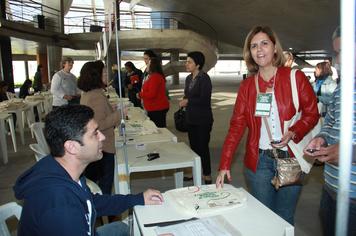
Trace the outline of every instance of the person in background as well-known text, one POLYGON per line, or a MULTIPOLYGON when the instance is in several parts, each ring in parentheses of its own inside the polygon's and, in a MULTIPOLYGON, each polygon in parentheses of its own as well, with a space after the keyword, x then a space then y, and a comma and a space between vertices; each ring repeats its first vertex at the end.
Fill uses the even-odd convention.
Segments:
MULTIPOLYGON (((341 104, 340 98, 341 96, 340 83, 338 83, 336 88, 332 94, 323 125, 320 132, 306 147, 304 151, 305 154, 325 163, 324 172, 324 182, 320 204, 320 214, 324 236, 330 236, 335 235, 336 210, 337 198, 337 192, 339 184, 338 180, 339 174, 338 162, 341 157, 339 151, 341 120, 340 114, 341 104)), ((353 134, 352 142, 353 144, 353 158, 352 158, 349 199, 349 205, 348 226, 347 235, 352 236, 356 235, 356 186, 355 182, 356 178, 356 157, 355 153, 356 147, 356 116, 354 115, 353 126, 352 130, 353 134)), ((341 39, 341 29, 338 27, 333 34, 332 38, 333 44, 333 48, 336 54, 336 63, 340 63, 341 39)), ((354 89, 354 94, 351 95, 356 99, 356 92, 354 89)), ((354 102, 354 113, 355 115, 356 105, 354 102)))
POLYGON ((294 58, 293 54, 289 51, 284 51, 283 54, 285 58, 285 62, 284 66, 286 67, 290 67, 290 68, 292 67, 294 62, 294 58))
POLYGON ((19 98, 25 99, 26 97, 30 95, 30 91, 29 91, 32 85, 32 81, 30 79, 26 79, 21 87, 20 86, 19 98))
POLYGON ((314 74, 315 76, 315 80, 313 88, 316 95, 319 103, 318 106, 320 114, 324 117, 326 113, 328 104, 329 104, 332 98, 332 95, 337 85, 336 81, 332 78, 333 73, 329 62, 321 62, 316 65, 314 74))
POLYGON ((9 85, 8 84, 6 81, 1 81, 0 79, 0 102, 8 100, 6 93, 8 90, 9 85))
POLYGON ((82 174, 87 165, 102 158, 102 150, 105 137, 99 129, 98 125, 94 118, 94 112, 91 108, 81 105, 63 106, 52 111, 46 116, 45 125, 45 135, 51 154, 43 158, 19 177, 13 189, 17 199, 24 200, 18 230, 18 235, 42 236, 46 235, 57 236, 69 235, 108 236, 129 236, 129 227, 122 222, 115 222, 95 228, 96 217, 119 214, 136 205, 143 205, 162 204, 163 198, 160 191, 149 189, 142 193, 125 195, 92 194, 88 187, 85 178, 82 174))
POLYGON ((34 92, 41 92, 42 90, 43 85, 42 82, 42 66, 40 63, 37 67, 37 70, 34 77, 33 86, 34 92))
POLYGON ((157 127, 161 128, 166 127, 166 115, 169 109, 169 102, 165 92, 166 86, 166 81, 162 69, 161 61, 157 58, 151 58, 148 64, 148 76, 143 85, 140 93, 136 96, 143 101, 144 108, 147 112, 148 117, 155 123, 157 127))
POLYGON ((125 83, 127 87, 128 91, 128 96, 129 100, 133 103, 135 107, 141 107, 141 103, 139 99, 138 100, 136 94, 141 91, 142 85, 142 71, 136 68, 134 64, 130 61, 129 61, 125 63, 126 75, 126 81, 125 83))
POLYGON ((218 188, 223 186, 225 175, 231 181, 230 167, 233 159, 235 151, 247 127, 248 131, 244 161, 245 167, 245 177, 251 194, 266 206, 288 222, 293 225, 295 210, 302 186, 296 185, 284 186, 277 191, 271 183, 276 171, 276 164, 273 153, 273 148, 277 148, 280 157, 294 157, 293 153, 288 148, 288 142, 292 140, 297 143, 317 124, 319 118, 316 99, 312 87, 303 72, 299 71, 295 74, 299 100, 299 107, 302 117, 284 133, 284 121, 290 120, 296 113, 293 103, 290 78, 291 68, 284 66, 284 58, 282 48, 276 34, 267 26, 256 26, 250 31, 245 40, 243 51, 244 59, 248 68, 252 75, 241 82, 238 93, 228 133, 224 142, 216 184, 218 188), (270 106, 261 112, 259 100, 267 100, 268 97, 270 101, 270 106), (271 139, 268 134, 267 127, 270 127, 271 139), (277 141, 277 145, 270 142, 277 141), (262 118, 266 118, 266 123, 262 118))
MULTIPOLYGON (((203 169, 203 178, 206 184, 212 184, 210 153, 209 149, 210 135, 213 123, 213 116, 211 106, 211 102, 212 84, 209 75, 202 70, 205 63, 205 57, 200 51, 195 51, 187 53, 186 70, 190 73, 187 77, 185 83, 184 95, 183 100, 179 102, 179 107, 186 107, 186 120, 188 127, 188 134, 190 146, 194 152, 195 152, 200 156, 203 169)), ((190 180, 190 178, 186 176, 185 180, 190 180)))
POLYGON ((64 57, 62 60, 62 69, 54 74, 51 83, 51 88, 50 90, 53 95, 53 108, 55 109, 60 106, 70 104, 79 104, 80 95, 80 91, 77 87, 77 80, 75 76, 69 72, 72 70, 74 62, 71 57, 64 57))
POLYGON ((121 96, 124 97, 125 97, 125 86, 126 74, 122 71, 120 69, 120 76, 121 81, 119 81, 118 70, 118 66, 119 65, 115 64, 112 66, 113 80, 112 84, 115 89, 117 95, 120 97, 120 88, 119 84, 121 83, 121 96))
POLYGON ((145 63, 146 67, 143 73, 143 80, 144 82, 147 77, 149 73, 148 70, 148 64, 151 58, 158 58, 157 54, 153 51, 149 49, 147 50, 145 50, 143 54, 143 59, 145 63))
POLYGON ((114 177, 115 153, 116 152, 115 145, 115 141, 114 128, 119 125, 120 119, 120 112, 112 107, 108 100, 103 90, 106 85, 107 75, 103 61, 96 61, 94 62, 88 62, 84 64, 80 72, 80 77, 78 81, 78 86, 83 92, 81 97, 80 104, 90 107, 94 112, 94 118, 98 125, 98 129, 105 135, 106 139, 102 141, 102 148, 103 158, 88 165, 85 171, 85 176, 95 182, 97 182, 103 193, 111 195, 114 177))

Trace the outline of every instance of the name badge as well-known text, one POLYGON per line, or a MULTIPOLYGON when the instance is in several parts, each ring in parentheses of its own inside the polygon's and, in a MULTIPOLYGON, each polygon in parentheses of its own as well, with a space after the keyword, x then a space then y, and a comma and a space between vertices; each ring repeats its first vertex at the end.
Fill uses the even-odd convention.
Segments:
POLYGON ((272 93, 258 93, 257 96, 256 103, 256 107, 255 116, 264 117, 264 116, 267 117, 270 115, 272 103, 272 93))

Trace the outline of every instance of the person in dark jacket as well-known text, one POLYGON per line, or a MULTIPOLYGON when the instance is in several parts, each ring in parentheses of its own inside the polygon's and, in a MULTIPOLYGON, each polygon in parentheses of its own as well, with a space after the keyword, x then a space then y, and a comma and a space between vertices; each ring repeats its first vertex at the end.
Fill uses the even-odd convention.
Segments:
POLYGON ((37 70, 34 77, 33 88, 35 92, 39 92, 42 91, 43 84, 42 83, 42 66, 40 63, 37 67, 37 70))
POLYGON ((212 184, 211 173, 211 167, 209 147, 210 135, 213 123, 213 118, 211 106, 211 100, 212 86, 210 78, 208 74, 202 71, 205 61, 205 56, 200 52, 196 51, 188 53, 186 64, 186 71, 192 73, 187 76, 185 83, 184 98, 179 104, 180 107, 186 107, 186 121, 188 125, 188 135, 191 148, 195 152, 200 156, 203 169, 203 178, 206 184, 212 184))
POLYGON ((26 79, 23 84, 20 88, 19 97, 25 99, 26 97, 30 95, 29 90, 32 85, 32 81, 30 79, 26 79))
POLYGON ((119 235, 129 235, 128 226, 121 222, 113 222, 94 229, 96 216, 116 215, 136 205, 151 204, 161 204, 163 198, 159 191, 149 189, 142 193, 134 195, 100 195, 91 193, 82 174, 86 166, 93 161, 99 160, 102 156, 101 150, 103 141, 105 137, 98 129, 98 125, 94 119, 94 113, 91 108, 81 105, 65 105, 58 108, 47 115, 45 122, 45 136, 51 151, 50 155, 42 159, 18 178, 14 187, 15 197, 24 202, 18 229, 18 235, 49 235, 53 236, 72 235, 110 235, 109 231, 115 232, 119 235))
POLYGON ((8 91, 9 86, 7 82, 5 81, 1 81, 0 79, 0 102, 2 102, 8 100, 6 92, 8 91))
POLYGON ((141 91, 143 74, 141 70, 137 69, 134 64, 130 61, 129 61, 125 63, 125 68, 127 72, 126 77, 126 81, 125 83, 127 87, 128 91, 128 96, 129 100, 133 103, 135 107, 141 107, 141 103, 140 100, 136 96, 137 93, 141 91))

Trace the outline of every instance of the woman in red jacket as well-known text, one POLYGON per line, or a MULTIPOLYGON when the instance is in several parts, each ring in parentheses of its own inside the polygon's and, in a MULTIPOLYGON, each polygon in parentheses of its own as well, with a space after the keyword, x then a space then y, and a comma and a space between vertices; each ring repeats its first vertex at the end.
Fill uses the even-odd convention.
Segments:
POLYGON ((151 58, 148 67, 148 73, 149 73, 148 77, 144 82, 142 86, 141 92, 137 96, 142 100, 144 108, 147 112, 148 117, 155 123, 158 128, 166 127, 166 115, 169 109, 169 103, 168 98, 166 94, 166 81, 162 69, 161 61, 157 58, 151 58))
POLYGON ((252 75, 241 83, 230 123, 230 127, 223 146, 218 176, 216 182, 217 188, 222 186, 226 175, 228 180, 231 181, 230 168, 234 153, 244 133, 245 128, 249 128, 244 159, 246 180, 252 195, 280 216, 290 223, 294 224, 294 212, 301 189, 300 185, 285 186, 276 191, 272 185, 271 180, 275 174, 276 164, 273 158, 271 142, 266 128, 270 127, 271 134, 273 142, 279 140, 279 144, 272 144, 285 156, 295 157, 287 145, 291 139, 297 143, 316 125, 319 118, 316 99, 312 87, 303 72, 297 70, 296 77, 300 108, 302 114, 301 119, 289 128, 287 132, 283 133, 283 124, 294 116, 296 112, 293 104, 290 79, 290 68, 284 67, 284 58, 282 48, 276 35, 269 27, 256 26, 252 29, 246 38, 243 51, 244 59, 251 74, 252 75), (263 106, 257 101, 257 97, 270 96, 270 101, 267 111, 258 108, 263 106), (267 118, 267 126, 261 118, 262 114, 267 118), (258 95, 255 80, 261 92, 258 95))

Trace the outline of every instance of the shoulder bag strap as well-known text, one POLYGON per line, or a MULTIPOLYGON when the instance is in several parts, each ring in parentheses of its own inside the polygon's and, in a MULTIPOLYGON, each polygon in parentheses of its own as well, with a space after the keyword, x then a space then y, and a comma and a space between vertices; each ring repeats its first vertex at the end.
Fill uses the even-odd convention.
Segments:
POLYGON ((296 75, 297 69, 292 69, 290 73, 291 90, 292 93, 293 103, 297 113, 299 109, 299 100, 297 87, 296 82, 296 75))

